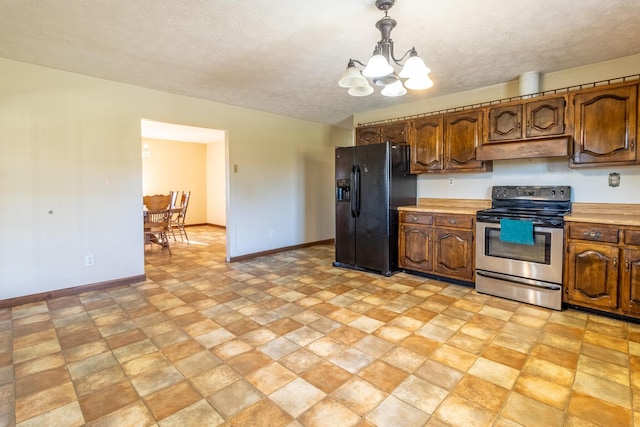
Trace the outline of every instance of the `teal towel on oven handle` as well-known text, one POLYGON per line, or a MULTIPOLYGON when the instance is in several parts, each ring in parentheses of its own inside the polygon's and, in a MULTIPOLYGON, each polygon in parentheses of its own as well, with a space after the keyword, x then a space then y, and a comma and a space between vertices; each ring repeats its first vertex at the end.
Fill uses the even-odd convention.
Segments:
POLYGON ((533 222, 528 220, 517 220, 504 218, 500 220, 500 240, 504 242, 527 245, 534 245, 534 241, 533 222))

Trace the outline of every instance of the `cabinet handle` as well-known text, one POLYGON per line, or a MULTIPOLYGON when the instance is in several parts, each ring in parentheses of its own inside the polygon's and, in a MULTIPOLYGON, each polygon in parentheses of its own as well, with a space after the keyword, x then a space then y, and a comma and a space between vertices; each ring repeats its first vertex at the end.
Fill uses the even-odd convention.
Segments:
POLYGON ((634 150, 635 146, 635 138, 631 138, 630 145, 630 149, 633 150, 634 150))
POLYGON ((449 219, 448 222, 450 224, 457 224, 457 220, 453 219, 449 219))
POLYGON ((518 122, 517 125, 517 129, 520 129, 521 127, 521 122, 518 122))
POLYGON ((617 257, 614 257, 613 260, 613 267, 616 268, 617 268, 618 264, 618 260, 617 257))
POLYGON ((416 222, 420 221, 419 220, 419 217, 413 217, 413 221, 416 222))
POLYGON ((627 257, 625 260, 625 272, 629 272, 630 268, 630 261, 627 257))
POLYGON ((527 120, 526 127, 529 128, 530 128, 530 122, 531 121, 527 120))
POLYGON ((584 232, 583 235, 588 238, 593 238, 598 239, 602 237, 602 233, 598 231, 590 231, 588 232, 584 232))

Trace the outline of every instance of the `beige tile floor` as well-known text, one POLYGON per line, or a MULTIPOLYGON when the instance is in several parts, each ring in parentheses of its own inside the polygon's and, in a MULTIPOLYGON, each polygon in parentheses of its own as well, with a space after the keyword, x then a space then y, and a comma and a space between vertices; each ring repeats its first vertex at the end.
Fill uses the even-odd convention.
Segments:
POLYGON ((332 267, 333 247, 321 245, 230 264, 224 262, 224 231, 211 227, 188 228, 193 244, 174 243, 172 256, 156 247, 146 253, 146 282, 0 310, 0 425, 37 426, 351 426, 621 426, 640 425, 640 325, 570 310, 558 312, 478 294, 472 289, 400 273, 389 278, 332 267))

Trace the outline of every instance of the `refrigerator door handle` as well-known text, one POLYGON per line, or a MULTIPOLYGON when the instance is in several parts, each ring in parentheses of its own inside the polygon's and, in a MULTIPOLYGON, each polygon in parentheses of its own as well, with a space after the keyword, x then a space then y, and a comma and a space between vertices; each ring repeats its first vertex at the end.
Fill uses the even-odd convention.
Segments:
POLYGON ((354 218, 358 218, 360 214, 361 205, 360 190, 360 169, 358 165, 355 165, 352 169, 352 175, 353 189, 354 189, 351 200, 351 213, 354 218))

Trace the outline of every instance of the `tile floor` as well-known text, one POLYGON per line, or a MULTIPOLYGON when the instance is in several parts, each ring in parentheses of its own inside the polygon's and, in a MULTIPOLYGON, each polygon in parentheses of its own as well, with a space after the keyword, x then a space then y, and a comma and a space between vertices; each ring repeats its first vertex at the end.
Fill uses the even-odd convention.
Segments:
POLYGON ((172 257, 157 247, 147 251, 147 282, 0 310, 0 425, 43 426, 404 426, 640 426, 640 325, 569 310, 558 312, 478 294, 472 289, 404 274, 389 278, 332 267, 333 247, 324 245, 272 255, 232 264, 224 263, 224 231, 211 227, 192 227, 188 231, 194 244, 175 243, 172 257))

